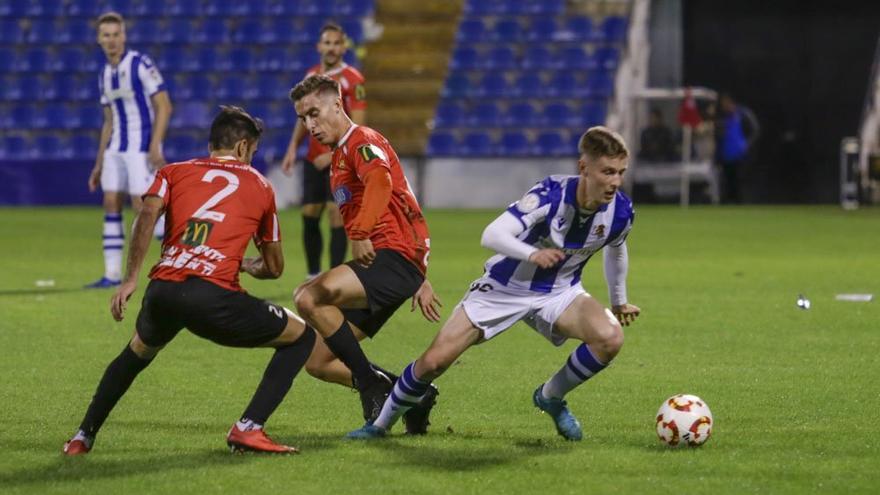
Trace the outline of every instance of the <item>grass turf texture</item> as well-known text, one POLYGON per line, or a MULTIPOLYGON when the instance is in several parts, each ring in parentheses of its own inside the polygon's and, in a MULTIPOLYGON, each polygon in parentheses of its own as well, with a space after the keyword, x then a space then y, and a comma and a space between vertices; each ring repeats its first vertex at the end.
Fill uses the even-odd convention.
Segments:
MULTIPOLYGON (((468 353, 438 382, 441 392, 428 437, 404 438, 400 424, 391 440, 366 444, 343 441, 342 434, 360 425, 357 395, 302 374, 266 429, 272 436, 299 446, 303 454, 293 457, 231 456, 224 446, 225 433, 249 400, 272 351, 225 349, 183 332, 137 380, 106 423, 91 455, 73 459, 61 458, 61 444, 74 432, 104 369, 130 338, 145 282, 131 301, 125 322, 117 325, 108 314, 109 291, 85 291, 78 288, 101 275, 100 212, 96 209, 2 209, 4 234, 0 239, 0 371, 4 426, 0 431, 0 493, 282 493, 489 493, 639 493, 669 491, 728 493, 876 492, 880 488, 878 400, 880 303, 836 302, 836 292, 880 292, 878 253, 880 211, 843 212, 832 207, 691 208, 641 207, 630 240, 629 298, 643 310, 613 366, 567 398, 585 428, 585 441, 569 444, 556 435, 551 420, 531 406, 531 391, 561 366, 575 343, 556 349, 523 325, 468 353), (709 403, 717 422, 713 438, 701 449, 671 450, 660 445, 654 434, 654 416, 663 399, 677 392, 698 394, 709 403), (799 310, 794 303, 799 292, 812 299, 812 310, 799 310), (54 287, 38 288, 35 280, 54 279, 54 287)), ((497 212, 429 211, 432 234, 431 278, 448 315, 489 254, 478 246, 480 231, 497 212)), ((378 364, 398 370, 424 350, 439 327, 403 309, 365 350, 378 364)), ((298 213, 283 213, 287 271, 280 281, 244 280, 251 293, 289 306, 292 289, 304 278, 298 213)), ((586 289, 607 302, 599 258, 587 266, 586 289)), ((146 262, 155 262, 158 250, 155 244, 146 262)))

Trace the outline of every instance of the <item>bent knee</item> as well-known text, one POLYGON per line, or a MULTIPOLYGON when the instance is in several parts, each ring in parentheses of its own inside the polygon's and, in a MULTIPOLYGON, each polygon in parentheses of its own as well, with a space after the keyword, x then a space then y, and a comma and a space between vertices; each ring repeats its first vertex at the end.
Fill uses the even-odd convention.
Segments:
POLYGON ((616 320, 609 320, 607 324, 597 332, 597 337, 594 342, 590 344, 593 351, 601 356, 606 363, 616 356, 622 348, 624 340, 624 333, 620 324, 616 320))
POLYGON ((306 318, 313 313, 317 305, 317 299, 313 291, 309 286, 304 288, 298 288, 294 294, 294 303, 298 314, 304 318, 306 318))

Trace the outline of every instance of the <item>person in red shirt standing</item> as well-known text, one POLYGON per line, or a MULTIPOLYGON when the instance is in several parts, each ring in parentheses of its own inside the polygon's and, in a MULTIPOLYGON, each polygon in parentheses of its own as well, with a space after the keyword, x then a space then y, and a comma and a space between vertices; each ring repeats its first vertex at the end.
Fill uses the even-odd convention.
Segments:
MULTIPOLYGON (((325 75, 311 75, 294 87, 290 95, 302 124, 316 140, 333 148, 330 172, 333 197, 340 210, 352 248, 352 261, 334 268, 299 287, 294 294, 298 312, 324 339, 317 344, 306 366, 309 373, 325 380, 355 387, 359 391, 365 420, 370 421, 377 416, 396 376, 370 363, 357 342, 368 336, 373 337, 403 302, 411 297, 429 321, 439 321, 438 300, 425 276, 430 244, 427 225, 395 152, 387 140, 375 130, 354 124, 346 113, 339 91, 339 83, 325 75)), ((428 414, 435 401, 436 389, 431 390, 409 418, 405 418, 408 433, 426 433, 428 414)))
POLYGON ((200 337, 228 347, 274 347, 276 351, 249 406, 227 435, 227 443, 233 451, 247 450, 282 453, 298 452, 296 448, 275 443, 263 432, 263 424, 282 401, 313 348, 317 336, 301 319, 286 309, 247 294, 238 283, 240 270, 258 279, 276 279, 282 274, 284 263, 273 189, 266 179, 250 165, 262 131, 262 123, 238 107, 223 107, 210 128, 210 156, 163 167, 143 197, 143 206, 137 218, 125 277, 111 301, 111 312, 116 321, 122 321, 128 299, 136 291, 139 273, 149 246, 153 227, 161 214, 166 214, 166 228, 160 261, 152 268, 132 339, 117 358, 108 366, 76 435, 63 446, 65 455, 88 454, 105 419, 136 377, 184 327, 200 337), (262 255, 257 258, 242 258, 252 238, 262 255))
MULTIPOLYGON (((331 148, 311 137, 303 166, 303 197, 302 202, 303 240, 309 278, 313 278, 321 272, 321 257, 323 249, 323 239, 320 227, 320 219, 323 211, 327 209, 331 228, 329 250, 331 268, 344 262, 347 246, 346 237, 342 218, 330 195, 329 172, 331 148)), ((324 74, 339 82, 344 110, 356 124, 365 124, 367 104, 363 76, 356 68, 350 66, 343 61, 347 39, 342 27, 334 23, 328 23, 322 27, 316 49, 321 57, 321 62, 308 70, 307 75, 324 74)), ((299 120, 295 127, 281 166, 284 173, 290 175, 296 162, 297 148, 308 132, 299 120)))

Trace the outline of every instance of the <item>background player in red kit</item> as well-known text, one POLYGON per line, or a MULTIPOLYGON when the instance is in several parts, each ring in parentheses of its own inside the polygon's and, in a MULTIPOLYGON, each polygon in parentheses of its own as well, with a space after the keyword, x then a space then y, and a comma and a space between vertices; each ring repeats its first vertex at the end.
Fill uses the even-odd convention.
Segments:
MULTIPOLYGON (((344 262, 346 251, 346 237, 342 218, 330 195, 329 172, 331 149, 314 138, 310 138, 308 152, 303 163, 303 197, 302 201, 303 241, 309 279, 321 272, 321 257, 323 249, 323 239, 320 228, 320 218, 323 211, 327 209, 331 228, 329 248, 331 268, 344 262)), ((347 39, 341 25, 329 23, 322 27, 316 49, 321 57, 321 62, 310 69, 305 75, 324 74, 339 82, 344 110, 355 123, 364 125, 367 106, 363 75, 355 68, 342 61, 346 50, 347 39)), ((284 173, 290 174, 296 162, 296 153, 301 140, 309 134, 302 122, 298 121, 281 165, 284 173)))
POLYGON ((239 270, 260 279, 280 277, 284 263, 273 189, 266 179, 250 165, 262 131, 262 124, 238 107, 222 107, 210 130, 210 156, 164 167, 144 195, 142 208, 138 216, 125 277, 111 301, 111 313, 117 321, 122 321, 127 300, 135 292, 140 271, 157 218, 164 212, 167 216, 162 258, 152 269, 132 339, 119 356, 108 366, 76 435, 63 447, 67 456, 88 453, 106 417, 137 376, 184 326, 199 336, 227 347, 274 347, 276 351, 248 408, 226 437, 231 449, 286 453, 297 449, 276 443, 264 434, 262 426, 282 400, 314 347, 315 335, 297 316, 283 308, 248 295, 239 284, 239 270), (260 250, 260 258, 244 259, 243 255, 251 238, 260 250))
MULTIPOLYGON (((372 129, 354 124, 345 113, 337 81, 324 75, 312 75, 293 88, 290 95, 300 120, 313 137, 323 144, 332 146, 331 183, 334 199, 339 206, 352 247, 353 261, 334 268, 298 288, 294 297, 298 313, 325 338, 318 342, 307 364, 308 373, 326 380, 354 386, 360 393, 365 419, 370 420, 377 415, 388 392, 395 376, 369 363, 358 342, 367 336, 374 336, 402 303, 412 296, 428 320, 438 321, 437 300, 425 276, 429 249, 428 227, 404 174, 397 155, 385 138, 372 129)), ((428 413, 435 400, 436 390, 432 390, 412 415, 405 419, 408 433, 422 433, 426 431, 428 413)))

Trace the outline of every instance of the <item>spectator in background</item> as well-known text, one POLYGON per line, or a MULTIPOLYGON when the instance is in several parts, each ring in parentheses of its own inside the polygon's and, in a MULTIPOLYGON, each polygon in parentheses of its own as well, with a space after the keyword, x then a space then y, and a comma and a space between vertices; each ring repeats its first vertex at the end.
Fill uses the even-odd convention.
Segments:
MULTIPOLYGON (((310 137, 308 151, 303 161, 303 197, 302 201, 303 241, 309 280, 321 273, 321 259, 324 243, 320 225, 321 216, 324 210, 328 211, 330 227, 329 252, 331 269, 343 263, 347 249, 347 240, 342 217, 337 206, 333 201, 330 189, 330 166, 332 151, 330 147, 321 144, 317 139, 310 137)), ((348 65, 343 58, 347 49, 347 38, 342 26, 328 22, 320 31, 317 49, 322 61, 309 69, 306 75, 324 74, 340 83, 343 109, 355 124, 365 124, 367 107, 364 76, 355 68, 348 65)), ((296 153, 300 143, 309 133, 299 119, 294 128, 289 145, 281 164, 282 172, 291 175, 297 159, 296 153)))
POLYGON ((675 147, 673 133, 670 128, 665 125, 662 112, 657 108, 652 108, 650 111, 649 125, 641 131, 639 159, 648 162, 665 162, 675 160, 675 147))
POLYGON ((722 203, 742 203, 742 187, 743 175, 742 171, 748 159, 750 151, 760 132, 759 124, 753 112, 748 108, 737 103, 729 93, 722 93, 719 99, 719 107, 720 111, 716 124, 716 137, 717 141, 716 152, 718 161, 722 169, 722 203))
MULTIPOLYGON (((95 164, 88 179, 89 191, 94 192, 100 187, 104 192, 103 205, 105 213, 102 237, 105 269, 104 275, 98 280, 84 287, 89 288, 107 288, 120 285, 122 276, 122 252, 124 245, 124 232, 122 210, 125 196, 129 195, 135 216, 139 213, 142 203, 141 197, 153 181, 157 169, 165 165, 162 146, 172 111, 172 105, 163 79, 157 67, 146 54, 126 49, 125 21, 119 13, 107 12, 97 19, 97 40, 107 60, 98 77, 100 97, 104 118, 95 164)), ((160 218, 154 233, 158 238, 164 234, 164 221, 160 218)))

